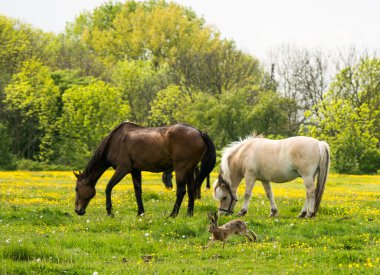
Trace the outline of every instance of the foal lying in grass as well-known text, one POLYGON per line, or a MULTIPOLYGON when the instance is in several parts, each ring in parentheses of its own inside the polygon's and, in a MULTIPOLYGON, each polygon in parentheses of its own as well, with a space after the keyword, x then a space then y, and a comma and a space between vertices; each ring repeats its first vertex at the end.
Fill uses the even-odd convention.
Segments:
POLYGON ((213 234, 212 238, 208 244, 203 248, 208 248, 211 244, 218 240, 223 242, 223 247, 224 249, 225 242, 230 235, 234 234, 238 235, 242 235, 247 238, 251 242, 257 240, 257 236, 252 230, 248 229, 246 223, 239 219, 232 220, 222 226, 218 226, 218 212, 210 212, 208 215, 209 221, 210 219, 211 224, 209 228, 209 232, 213 234))

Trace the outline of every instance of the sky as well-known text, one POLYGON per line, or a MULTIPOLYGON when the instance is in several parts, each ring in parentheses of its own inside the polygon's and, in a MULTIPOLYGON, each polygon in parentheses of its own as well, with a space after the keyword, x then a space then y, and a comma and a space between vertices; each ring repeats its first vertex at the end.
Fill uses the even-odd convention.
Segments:
MULTIPOLYGON (((179 4, 189 7, 199 16, 204 18, 207 25, 211 25, 221 32, 222 37, 234 40, 238 48, 263 60, 275 49, 286 44, 311 49, 316 48, 329 51, 353 47, 380 51, 380 0, 374 0, 223 0, 174 0, 179 4)), ((85 10, 89 11, 107 1, 103 0, 0 0, 0 14, 21 20, 43 30, 57 33, 63 32, 67 22, 72 22, 75 17, 85 10)))

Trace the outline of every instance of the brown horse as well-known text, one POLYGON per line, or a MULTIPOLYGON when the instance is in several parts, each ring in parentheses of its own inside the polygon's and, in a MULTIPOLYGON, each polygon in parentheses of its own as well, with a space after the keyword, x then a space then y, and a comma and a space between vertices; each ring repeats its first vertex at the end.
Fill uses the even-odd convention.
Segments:
POLYGON ((215 166, 216 157, 215 146, 208 135, 188 125, 178 124, 171 126, 150 128, 142 127, 130 122, 123 122, 113 130, 103 140, 95 151, 83 172, 78 174, 74 173, 77 179, 76 186, 76 195, 75 210, 78 215, 84 215, 87 205, 96 193, 95 185, 103 173, 111 166, 116 170, 106 187, 106 208, 108 215, 112 215, 112 207, 111 194, 113 187, 129 173, 131 173, 138 207, 138 215, 144 214, 144 209, 141 194, 141 171, 160 172, 175 170, 177 187, 176 193, 177 199, 170 217, 176 217, 187 189, 189 200, 187 214, 192 217, 196 192, 200 192, 201 184, 215 166), (201 170, 194 180, 194 170, 201 160, 201 170))

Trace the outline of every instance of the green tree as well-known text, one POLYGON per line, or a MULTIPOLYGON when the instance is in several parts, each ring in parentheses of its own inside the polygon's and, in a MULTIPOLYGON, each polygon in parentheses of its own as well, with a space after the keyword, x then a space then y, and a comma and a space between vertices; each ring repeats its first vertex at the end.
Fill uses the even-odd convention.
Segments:
POLYGON ((92 152, 100 142, 102 138, 108 134, 110 130, 118 124, 127 119, 129 114, 129 108, 128 103, 122 100, 121 91, 103 82, 98 80, 86 86, 74 86, 66 90, 62 97, 63 105, 62 116, 60 120, 60 133, 61 139, 59 151, 60 152, 59 163, 78 167, 82 167, 90 156, 92 152))
POLYGON ((252 129, 248 123, 247 118, 247 114, 250 107, 248 103, 249 94, 244 91, 240 91, 231 95, 223 94, 218 98, 207 93, 198 93, 194 95, 193 103, 185 110, 186 122, 208 132, 212 137, 217 147, 221 147, 232 141, 236 140, 240 137, 244 137, 252 132, 252 129))
POLYGON ((22 157, 47 161, 51 158, 53 153, 51 150, 55 128, 55 122, 58 116, 59 90, 55 85, 48 67, 42 65, 41 62, 34 60, 25 61, 20 72, 14 75, 11 81, 5 90, 5 100, 6 108, 10 125, 15 125, 18 127, 11 127, 11 136, 13 140, 13 152, 22 157))
POLYGON ((359 63, 344 69, 336 76, 332 84, 322 103, 314 107, 318 112, 318 116, 313 116, 309 117, 309 125, 305 125, 301 130, 325 140, 330 144, 333 157, 333 166, 337 172, 346 173, 373 173, 380 168, 380 145, 379 141, 380 113, 379 105, 380 101, 380 85, 378 80, 380 79, 380 60, 363 59, 359 63))
POLYGON ((11 139, 8 132, 8 127, 0 123, 0 141, 1 139, 0 146, 0 170, 4 169, 12 169, 14 165, 14 162, 13 157, 11 153, 11 139))
POLYGON ((127 61, 119 62, 116 67, 113 74, 112 81, 116 87, 122 91, 122 98, 129 103, 131 108, 130 119, 135 122, 141 124, 147 124, 147 117, 149 116, 150 104, 156 96, 157 92, 168 86, 168 78, 166 68, 156 69, 151 62, 143 61, 132 61, 127 61))
POLYGON ((191 103, 189 98, 186 94, 182 92, 178 86, 171 85, 165 89, 158 92, 155 99, 153 100, 152 105, 150 112, 149 122, 152 126, 156 126, 171 125, 180 122, 184 122, 185 116, 184 112, 187 106, 191 103))
POLYGON ((274 92, 268 91, 258 93, 255 104, 253 107, 251 112, 248 112, 248 120, 251 121, 252 129, 259 134, 263 134, 269 136, 277 135, 284 136, 289 136, 294 133, 294 129, 291 129, 291 119, 290 119, 297 110, 297 104, 293 99, 282 97, 278 94, 274 92))

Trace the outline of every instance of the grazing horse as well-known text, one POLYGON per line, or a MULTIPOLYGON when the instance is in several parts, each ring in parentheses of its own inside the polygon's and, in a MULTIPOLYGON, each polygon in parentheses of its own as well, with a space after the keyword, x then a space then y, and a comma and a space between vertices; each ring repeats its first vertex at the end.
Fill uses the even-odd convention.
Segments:
POLYGON ((76 195, 75 210, 78 215, 84 215, 87 205, 96 193, 95 185, 103 173, 111 166, 116 170, 106 187, 106 208, 108 215, 112 215, 112 207, 111 194, 113 187, 129 173, 131 173, 138 209, 138 215, 144 214, 144 209, 141 194, 141 171, 147 171, 154 172, 175 171, 177 187, 176 194, 176 201, 170 217, 176 217, 187 189, 189 199, 187 215, 192 217, 196 192, 200 192, 201 185, 203 181, 215 166, 216 156, 215 146, 207 134, 187 125, 177 124, 172 126, 148 128, 139 126, 129 122, 123 122, 109 133, 102 141, 95 151, 82 174, 74 173, 77 179, 76 186, 76 195), (194 171, 199 162, 201 162, 201 170, 194 180, 194 171))
POLYGON ((236 192, 239 184, 244 176, 246 184, 243 207, 237 215, 242 216, 246 214, 254 185, 256 180, 261 181, 265 190, 271 206, 271 211, 270 216, 275 216, 278 212, 271 187, 270 182, 281 183, 290 181, 298 177, 302 177, 306 190, 306 200, 299 216, 301 218, 315 216, 321 201, 329 169, 330 155, 330 150, 327 143, 310 137, 299 136, 280 140, 272 140, 263 138, 260 136, 250 136, 243 140, 232 143, 224 149, 221 162, 221 169, 218 178, 214 183, 214 198, 220 201, 219 213, 232 214, 237 200, 236 192), (314 181, 317 176, 317 180, 316 189, 314 186, 314 181))

